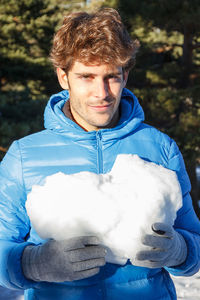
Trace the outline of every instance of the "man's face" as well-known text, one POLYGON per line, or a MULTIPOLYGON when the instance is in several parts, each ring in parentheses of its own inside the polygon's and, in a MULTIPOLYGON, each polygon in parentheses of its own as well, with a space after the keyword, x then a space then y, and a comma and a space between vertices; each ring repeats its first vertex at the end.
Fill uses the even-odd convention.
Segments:
POLYGON ((98 130, 102 128, 109 128, 113 127, 117 124, 119 117, 119 105, 122 91, 126 83, 128 73, 122 71, 122 67, 104 64, 100 65, 86 65, 76 60, 71 69, 67 75, 61 70, 58 70, 58 77, 62 87, 69 90, 70 100, 70 107, 73 117, 78 124, 87 131, 98 130))

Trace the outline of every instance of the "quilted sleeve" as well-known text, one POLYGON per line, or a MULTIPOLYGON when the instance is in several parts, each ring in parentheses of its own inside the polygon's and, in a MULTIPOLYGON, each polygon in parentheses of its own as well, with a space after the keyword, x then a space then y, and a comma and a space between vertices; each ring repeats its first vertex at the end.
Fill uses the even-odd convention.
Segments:
POLYGON ((20 262, 21 256, 24 249, 28 244, 24 239, 29 231, 30 224, 29 223, 29 219, 26 213, 25 206, 26 195, 23 184, 22 167, 21 159, 18 142, 14 142, 6 155, 0 165, 0 285, 13 289, 25 288, 33 287, 34 283, 25 279, 22 273, 20 262))
POLYGON ((194 274, 199 270, 200 266, 200 222, 195 213, 193 208, 192 201, 190 194, 191 187, 189 178, 185 168, 185 165, 181 154, 175 142, 173 141, 170 148, 168 168, 176 171, 181 188, 182 192, 183 200, 183 205, 177 213, 177 217, 175 221, 174 227, 184 238, 187 244, 188 249, 188 253, 186 261, 182 264, 176 267, 170 268, 166 268, 171 274, 179 276, 190 276, 194 274))

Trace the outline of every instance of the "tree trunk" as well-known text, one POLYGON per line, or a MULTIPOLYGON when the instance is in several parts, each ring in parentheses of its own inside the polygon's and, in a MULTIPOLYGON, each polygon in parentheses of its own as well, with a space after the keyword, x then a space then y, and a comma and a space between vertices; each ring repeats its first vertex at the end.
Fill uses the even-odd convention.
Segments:
POLYGON ((181 87, 183 88, 187 87, 190 83, 190 75, 192 68, 192 63, 193 45, 193 35, 188 27, 185 26, 184 31, 184 35, 183 52, 182 59, 183 71, 181 81, 181 87))
POLYGON ((191 195, 193 203, 194 211, 195 209, 196 214, 200 220, 200 208, 198 204, 199 197, 198 192, 198 185, 196 171, 196 162, 193 160, 189 161, 191 162, 187 162, 187 167, 188 175, 189 175, 192 187, 191 191, 191 195))

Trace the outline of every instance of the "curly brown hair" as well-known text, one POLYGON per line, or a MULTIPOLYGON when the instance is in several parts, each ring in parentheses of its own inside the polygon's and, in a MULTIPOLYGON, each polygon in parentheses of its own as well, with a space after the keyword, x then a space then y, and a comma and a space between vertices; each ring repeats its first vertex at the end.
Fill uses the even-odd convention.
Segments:
POLYGON ((139 43, 137 40, 133 41, 130 37, 122 21, 120 16, 116 10, 111 8, 103 8, 93 13, 89 14, 85 12, 75 12, 65 16, 62 26, 54 36, 53 44, 50 55, 50 58, 55 68, 62 68, 67 73, 72 67, 75 60, 77 60, 85 64, 114 64, 122 67, 126 72, 134 66, 136 53, 139 47, 139 43))

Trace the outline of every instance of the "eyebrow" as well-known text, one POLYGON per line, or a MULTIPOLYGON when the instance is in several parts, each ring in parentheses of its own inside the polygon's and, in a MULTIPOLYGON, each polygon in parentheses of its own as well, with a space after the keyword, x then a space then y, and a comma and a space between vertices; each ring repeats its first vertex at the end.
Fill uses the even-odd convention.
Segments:
MULTIPOLYGON (((97 74, 89 72, 83 72, 81 73, 73 73, 76 75, 80 76, 81 74, 81 76, 85 75, 89 75, 96 76, 97 74)), ((104 75, 106 76, 105 77, 113 75, 117 76, 115 75, 121 75, 124 73, 122 72, 112 72, 104 75)))

